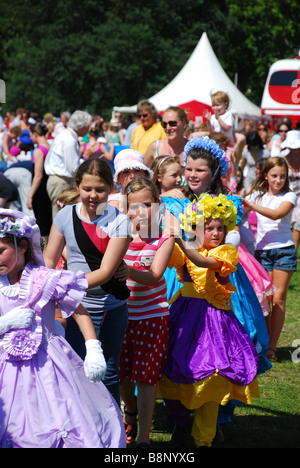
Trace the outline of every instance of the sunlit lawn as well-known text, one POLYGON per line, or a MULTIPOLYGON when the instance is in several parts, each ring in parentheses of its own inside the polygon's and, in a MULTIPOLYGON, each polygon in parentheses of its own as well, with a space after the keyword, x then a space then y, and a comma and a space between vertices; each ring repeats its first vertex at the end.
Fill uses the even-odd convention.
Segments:
MULTIPOLYGON (((300 273, 296 272, 292 278, 288 293, 286 321, 277 348, 278 361, 274 363, 272 369, 259 376, 260 398, 254 400, 253 405, 242 405, 235 408, 231 423, 223 426, 224 442, 215 444, 215 448, 300 448, 300 273)), ((171 430, 167 422, 167 415, 163 402, 157 401, 151 436, 152 447, 168 447, 168 443, 171 437, 171 430)), ((193 447, 192 439, 187 439, 187 447, 193 447)))

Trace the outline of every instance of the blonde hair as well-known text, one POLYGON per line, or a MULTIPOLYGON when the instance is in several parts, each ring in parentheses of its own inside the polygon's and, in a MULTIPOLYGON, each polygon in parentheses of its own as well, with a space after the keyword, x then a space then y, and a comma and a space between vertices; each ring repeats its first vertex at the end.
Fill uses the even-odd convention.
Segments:
POLYGON ((226 150, 227 146, 229 146, 230 142, 230 138, 226 135, 220 132, 211 132, 209 136, 212 139, 219 145, 221 149, 226 150))
POLYGON ((126 187, 124 191, 124 200, 127 204, 128 207, 128 194, 133 193, 144 190, 147 190, 151 192, 154 202, 158 202, 159 200, 159 194, 155 184, 154 185, 153 181, 142 177, 137 177, 133 179, 132 179, 126 187))
POLYGON ((152 182, 156 185, 157 188, 160 192, 160 186, 158 180, 157 180, 159 175, 162 176, 164 175, 166 171, 168 166, 175 163, 179 164, 180 167, 181 165, 180 159, 178 156, 174 156, 163 155, 156 157, 152 163, 150 168, 153 172, 152 182))
POLYGON ((212 102, 217 101, 221 101, 219 102, 225 103, 227 104, 227 108, 229 107, 230 101, 229 97, 227 93, 222 91, 219 91, 212 94, 211 95, 211 100, 212 102))
POLYGON ((67 190, 63 190, 59 195, 57 199, 57 203, 59 208, 60 209, 67 205, 72 205, 78 202, 79 198, 79 195, 76 189, 65 189, 67 190))
POLYGON ((265 160, 264 165, 261 170, 261 175, 256 179, 252 185, 250 192, 258 191, 259 193, 258 200, 268 191, 269 186, 268 182, 265 177, 272 168, 277 167, 284 167, 286 175, 284 186, 282 188, 281 193, 285 193, 291 191, 289 186, 288 171, 288 167, 286 162, 283 157, 271 157, 265 160))

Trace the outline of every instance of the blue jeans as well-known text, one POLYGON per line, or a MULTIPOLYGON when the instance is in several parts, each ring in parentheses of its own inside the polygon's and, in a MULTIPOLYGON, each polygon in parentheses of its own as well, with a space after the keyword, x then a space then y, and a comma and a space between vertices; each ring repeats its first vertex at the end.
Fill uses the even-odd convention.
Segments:
MULTIPOLYGON (((107 370, 103 382, 115 399, 120 407, 119 369, 119 362, 121 350, 121 346, 127 325, 128 319, 128 313, 127 304, 125 304, 113 309, 109 310, 104 314, 90 314, 95 329, 96 335, 101 342, 103 351, 107 366, 107 370)), ((84 360, 86 352, 84 339, 77 324, 74 319, 71 317, 67 319, 66 339, 80 357, 84 360)))
POLYGON ((107 366, 107 370, 103 382, 115 399, 120 407, 119 367, 120 355, 121 351, 121 347, 128 321, 128 313, 127 304, 113 309, 106 312, 103 321, 101 316, 91 316, 95 328, 96 334, 101 343, 107 366))
POLYGON ((255 257, 262 265, 266 271, 271 271, 275 269, 287 271, 296 271, 297 267, 297 255, 296 250, 294 245, 286 247, 269 249, 265 250, 255 250, 255 257))

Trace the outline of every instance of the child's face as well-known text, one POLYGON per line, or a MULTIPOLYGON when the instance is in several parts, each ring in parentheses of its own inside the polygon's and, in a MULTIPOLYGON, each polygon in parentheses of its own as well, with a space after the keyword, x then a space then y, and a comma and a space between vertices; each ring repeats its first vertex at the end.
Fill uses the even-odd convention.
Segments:
POLYGON ((212 103, 212 110, 215 115, 221 115, 225 113, 227 109, 227 104, 228 103, 217 100, 213 100, 212 103))
POLYGON ((24 255, 27 249, 26 241, 22 240, 18 248, 18 256, 16 253, 15 245, 5 241, 5 240, 0 238, 0 275, 13 275, 15 271, 17 274, 24 265, 24 255))
POLYGON ((286 181, 286 171, 284 167, 276 166, 271 169, 265 174, 265 178, 267 181, 269 190, 267 191, 273 195, 275 195, 281 193, 286 181))
POLYGON ((225 232, 223 223, 220 219, 210 218, 205 222, 204 229, 203 247, 208 250, 216 247, 220 245, 224 237, 225 232))
POLYGON ((182 174, 181 165, 177 163, 173 163, 168 165, 163 175, 159 175, 157 179, 160 184, 160 185, 162 192, 165 192, 172 189, 180 187, 182 180, 182 174))
POLYGON ((142 236, 148 237, 148 235, 151 224, 152 211, 153 205, 155 201, 150 190, 145 189, 133 193, 129 193, 128 198, 128 216, 132 223, 133 231, 138 233, 142 236))
POLYGON ((188 156, 187 159, 185 169, 185 176, 187 184, 196 195, 200 195, 203 191, 204 192, 212 178, 211 172, 205 159, 199 158, 195 160, 188 156))
POLYGON ((82 178, 81 183, 76 187, 81 200, 90 218, 91 219, 95 219, 101 214, 100 211, 102 212, 101 208, 101 204, 106 204, 108 199, 111 188, 103 179, 96 175, 84 174, 82 178))
POLYGON ((127 169, 119 173, 118 178, 118 184, 120 184, 122 189, 122 192, 124 192, 125 188, 132 179, 136 177, 147 177, 146 173, 143 169, 135 168, 130 168, 132 169, 127 169))

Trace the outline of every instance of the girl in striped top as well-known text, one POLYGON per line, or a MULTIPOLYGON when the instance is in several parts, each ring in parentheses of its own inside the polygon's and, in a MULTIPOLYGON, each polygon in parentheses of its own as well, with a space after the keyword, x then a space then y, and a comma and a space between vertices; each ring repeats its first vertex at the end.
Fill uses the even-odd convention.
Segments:
POLYGON ((122 345, 120 365, 120 382, 121 396, 125 404, 124 421, 128 444, 134 442, 137 434, 137 414, 139 418, 139 432, 137 443, 139 447, 149 446, 149 436, 156 396, 156 383, 162 374, 167 350, 168 332, 168 318, 169 314, 165 279, 163 275, 173 251, 174 243, 174 238, 162 233, 160 227, 160 208, 158 195, 155 185, 149 179, 141 178, 135 178, 127 185, 125 192, 128 213, 132 227, 132 241, 124 258, 125 262, 124 269, 128 278, 127 285, 130 290, 130 296, 128 300, 128 325, 122 345), (137 388, 137 399, 135 395, 135 384, 137 388))

